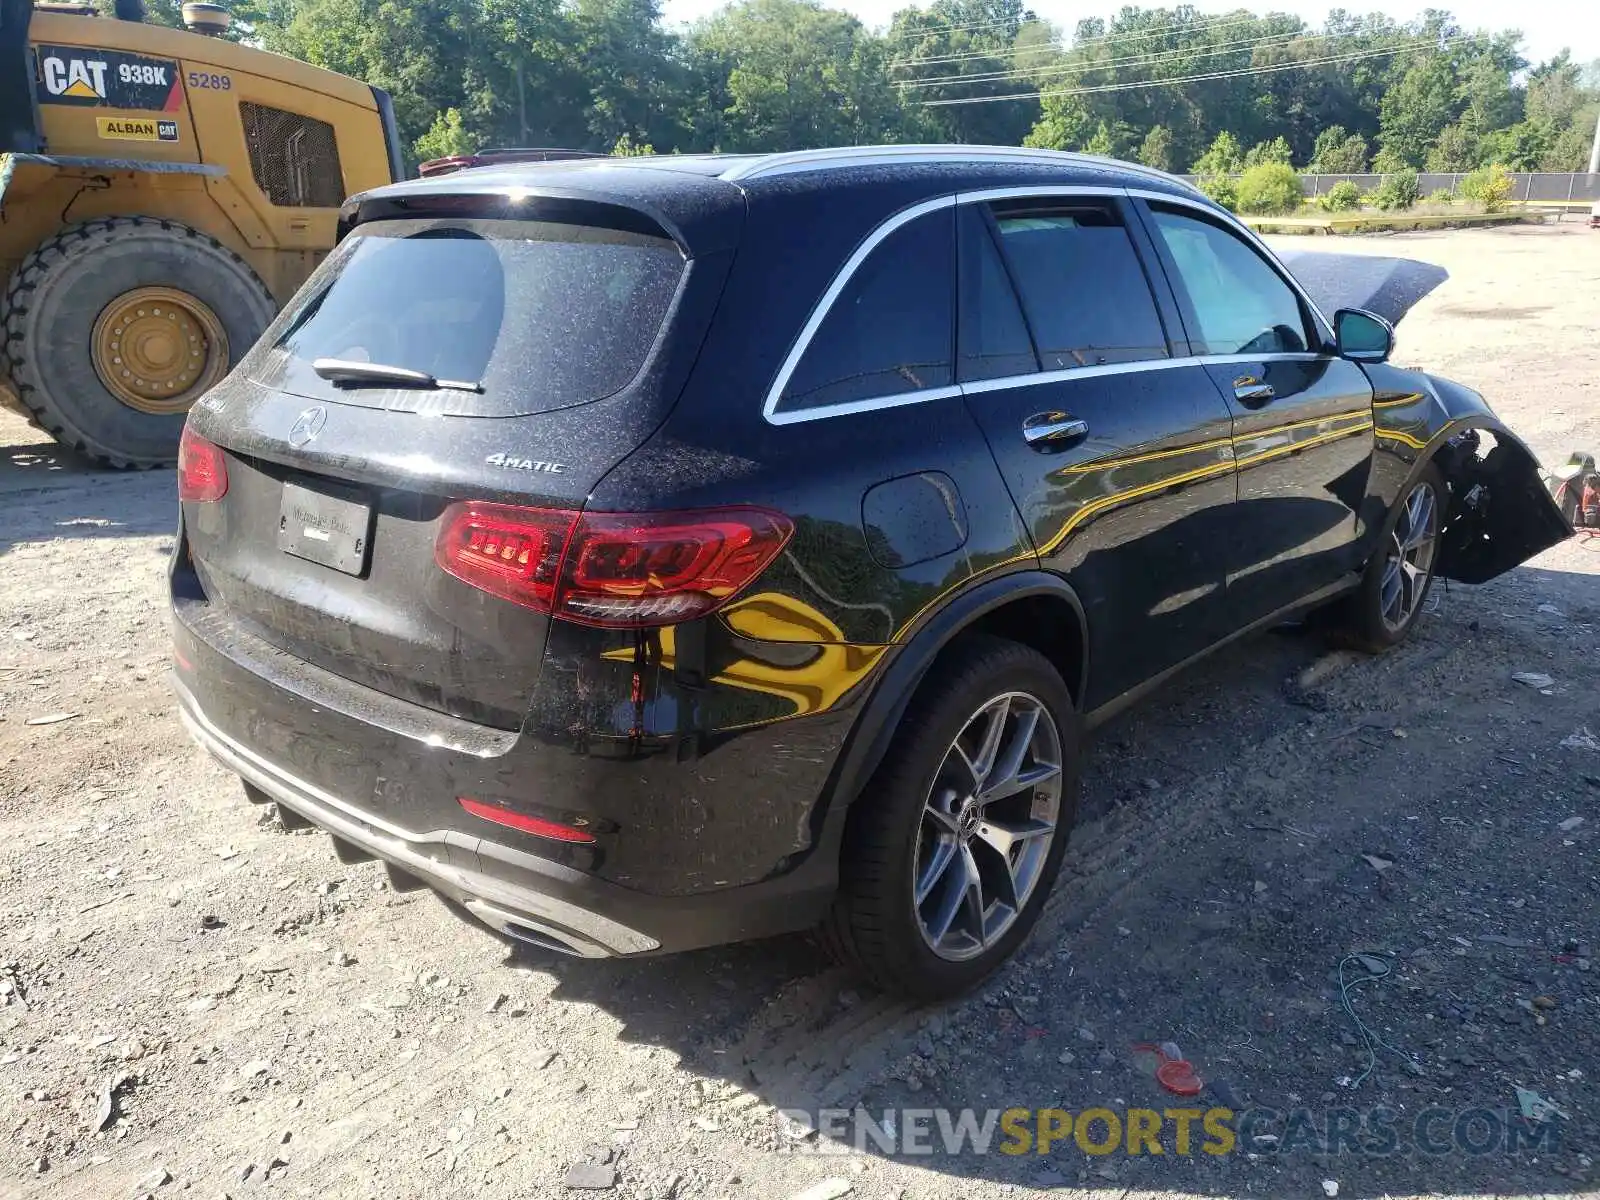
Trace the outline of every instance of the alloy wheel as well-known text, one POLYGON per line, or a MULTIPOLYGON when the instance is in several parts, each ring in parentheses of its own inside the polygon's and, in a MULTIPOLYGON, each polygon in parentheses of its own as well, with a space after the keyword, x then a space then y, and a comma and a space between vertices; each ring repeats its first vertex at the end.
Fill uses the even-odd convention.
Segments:
POLYGON ((1063 783, 1061 739, 1051 713, 1038 698, 1025 692, 1007 692, 986 702, 970 717, 948 749, 925 802, 913 868, 912 889, 918 923, 926 944, 941 958, 958 962, 980 955, 1006 933, 1024 909, 1039 880, 1058 829, 1063 783))
POLYGON ((1381 617, 1388 631, 1399 632, 1411 620, 1422 600, 1431 575, 1437 541, 1439 507, 1436 489, 1431 482, 1424 480, 1417 483, 1407 497, 1385 548, 1385 560, 1379 595, 1381 617))

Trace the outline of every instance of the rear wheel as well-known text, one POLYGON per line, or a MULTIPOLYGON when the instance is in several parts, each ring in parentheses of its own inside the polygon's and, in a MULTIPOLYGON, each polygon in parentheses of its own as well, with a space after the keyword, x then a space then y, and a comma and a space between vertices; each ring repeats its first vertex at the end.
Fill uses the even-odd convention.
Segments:
POLYGON ((63 443, 88 456, 115 467, 153 467, 173 462, 187 409, 223 376, 264 330, 275 312, 273 297, 247 264, 218 241, 184 225, 145 218, 116 218, 69 227, 29 256, 13 276, 0 308, 0 375, 9 374, 19 399, 37 423, 63 443))
POLYGON ((1032 929, 1057 875, 1077 806, 1077 719, 1069 692, 1048 659, 1029 647, 989 636, 975 636, 958 645, 913 701, 886 759, 851 812, 839 894, 820 934, 829 951, 884 990, 930 1001, 968 990, 1003 963, 1032 929))

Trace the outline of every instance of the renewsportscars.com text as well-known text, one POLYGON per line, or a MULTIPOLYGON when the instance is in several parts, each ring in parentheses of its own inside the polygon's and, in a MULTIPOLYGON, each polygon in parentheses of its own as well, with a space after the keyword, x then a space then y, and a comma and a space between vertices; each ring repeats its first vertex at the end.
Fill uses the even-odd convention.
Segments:
POLYGON ((1304 1152, 1376 1156, 1403 1155, 1514 1155, 1555 1150, 1559 1141, 1557 1125, 1531 1122, 1510 1109, 1429 1107, 1410 1113, 1384 1107, 1275 1110, 1257 1107, 1236 1112, 1223 1107, 1115 1108, 1101 1106, 1078 1110, 1013 1108, 984 1110, 939 1108, 779 1110, 780 1144, 786 1152, 823 1154, 861 1152, 893 1156, 1038 1155, 1076 1153, 1092 1156, 1126 1155, 1219 1156, 1235 1154, 1282 1155, 1304 1152))

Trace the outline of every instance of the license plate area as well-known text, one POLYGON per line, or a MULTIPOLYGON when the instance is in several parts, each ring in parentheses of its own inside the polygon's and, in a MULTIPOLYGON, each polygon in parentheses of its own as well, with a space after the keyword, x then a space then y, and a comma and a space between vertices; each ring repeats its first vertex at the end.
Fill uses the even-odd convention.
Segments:
POLYGON ((289 554, 357 577, 365 572, 369 556, 373 513, 371 505, 359 491, 324 485, 316 489, 285 481, 283 487, 278 536, 279 549, 289 554))

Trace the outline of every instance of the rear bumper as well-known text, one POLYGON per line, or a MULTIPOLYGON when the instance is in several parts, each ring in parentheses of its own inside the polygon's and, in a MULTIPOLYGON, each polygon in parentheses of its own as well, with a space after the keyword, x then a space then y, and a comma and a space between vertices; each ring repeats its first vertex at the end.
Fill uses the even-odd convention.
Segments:
POLYGON ((481 855, 484 840, 447 829, 418 836, 386 825, 266 760, 223 733, 209 721, 190 692, 175 678, 173 682, 183 723, 195 740, 221 763, 274 800, 337 837, 398 868, 461 905, 486 924, 504 934, 524 940, 547 939, 558 949, 590 958, 651 952, 662 947, 659 939, 554 893, 582 889, 584 876, 508 847, 496 848, 508 867, 505 878, 451 863, 451 855, 481 855))
POLYGON ((299 777, 232 738, 210 721, 191 691, 175 675, 173 682, 183 723, 195 740, 223 765, 276 801, 339 839, 399 869, 454 902, 491 929, 514 940, 584 957, 600 958, 678 951, 809 928, 819 919, 833 893, 834 874, 821 868, 827 856, 813 854, 811 871, 804 866, 773 881, 693 897, 660 897, 622 888, 516 848, 458 830, 442 829, 421 834, 402 830, 299 777))

